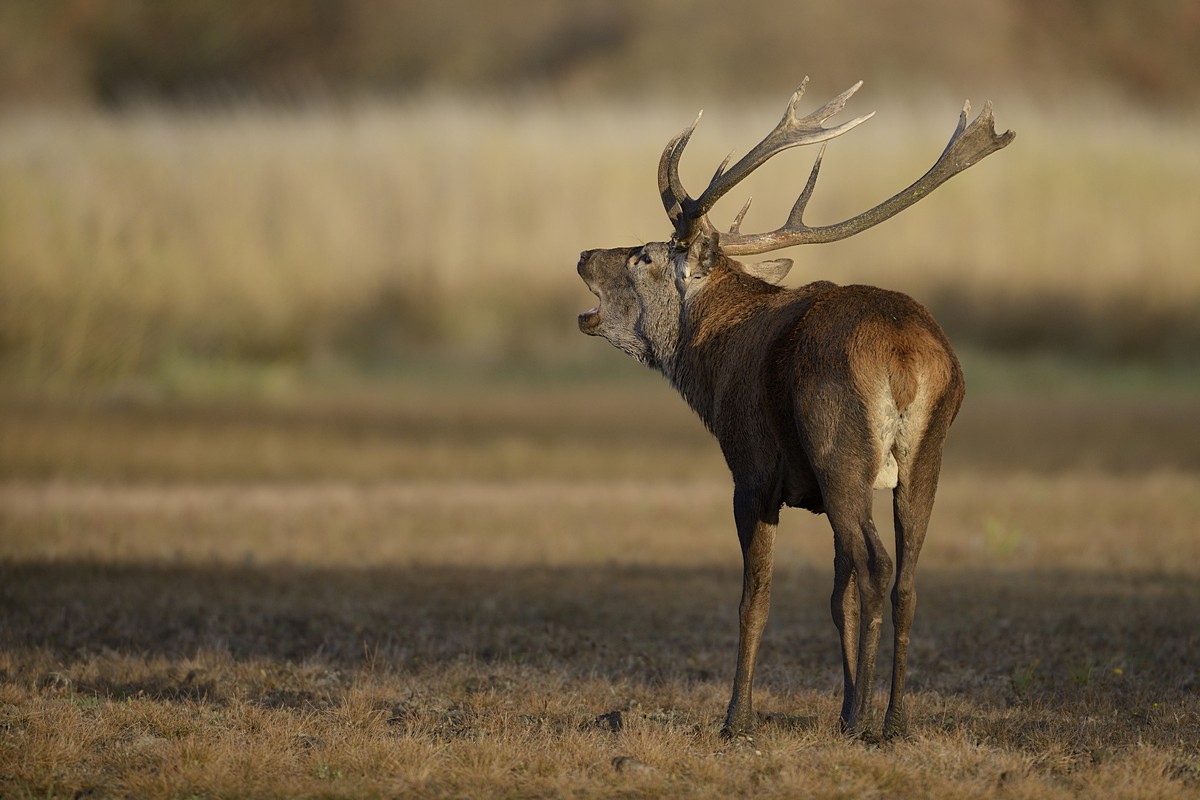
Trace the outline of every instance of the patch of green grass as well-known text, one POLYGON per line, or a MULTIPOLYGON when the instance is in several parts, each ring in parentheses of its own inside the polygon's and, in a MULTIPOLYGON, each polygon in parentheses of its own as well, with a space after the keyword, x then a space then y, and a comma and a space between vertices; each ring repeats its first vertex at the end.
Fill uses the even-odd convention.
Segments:
POLYGON ((1018 353, 969 346, 958 349, 970 392, 1001 392, 1100 395, 1110 397, 1200 393, 1200 369, 1194 359, 1158 360, 1141 358, 1118 359, 1068 355, 1047 350, 1039 353, 1018 353))

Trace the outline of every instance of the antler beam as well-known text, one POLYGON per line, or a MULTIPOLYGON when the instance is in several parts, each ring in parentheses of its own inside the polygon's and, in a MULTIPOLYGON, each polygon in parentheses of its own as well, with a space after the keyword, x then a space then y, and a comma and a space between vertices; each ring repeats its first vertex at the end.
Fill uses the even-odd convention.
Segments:
MULTIPOLYGON (((811 227, 803 223, 803 214, 814 190, 824 151, 824 143, 805 186, 782 227, 765 233, 741 233, 740 226, 749 202, 738 215, 729 233, 721 235, 721 249, 728 255, 753 255, 795 245, 830 242, 848 238, 889 218, 917 202, 953 176, 1009 144, 1015 137, 1014 131, 996 134, 990 101, 968 126, 970 103, 965 103, 956 129, 942 155, 920 179, 882 203, 854 217, 832 225, 811 227)), ((807 83, 807 78, 793 96, 778 126, 729 170, 727 157, 698 199, 694 199, 683 189, 678 173, 678 163, 700 117, 668 144, 660 159, 658 176, 660 195, 675 230, 673 243, 685 247, 701 230, 713 230, 706 216, 716 201, 772 156, 791 147, 825 142, 852 129, 872 116, 874 112, 829 128, 822 123, 842 110, 861 82, 848 89, 816 111, 800 119, 796 110, 807 83)))
POLYGON ((850 237, 884 221, 917 202, 955 175, 1009 144, 1016 136, 1011 130, 996 134, 991 102, 986 103, 979 115, 968 125, 970 105, 967 101, 960 115, 959 123, 946 148, 936 162, 920 179, 882 203, 854 217, 832 225, 811 227, 803 223, 803 214, 815 185, 821 162, 820 153, 814 164, 804 191, 797 200, 785 224, 774 231, 755 234, 743 234, 736 230, 721 237, 721 249, 729 255, 746 255, 757 254, 795 245, 833 242, 850 237))

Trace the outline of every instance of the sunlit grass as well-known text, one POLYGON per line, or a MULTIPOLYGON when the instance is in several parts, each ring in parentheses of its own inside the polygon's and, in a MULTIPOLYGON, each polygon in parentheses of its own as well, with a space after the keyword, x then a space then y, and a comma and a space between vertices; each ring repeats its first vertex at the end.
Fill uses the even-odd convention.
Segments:
POLYGON ((909 652, 912 740, 876 746, 845 739, 836 726, 841 671, 828 606, 832 544, 824 520, 795 510, 782 518, 770 621, 763 644, 755 698, 764 717, 752 741, 726 742, 718 736, 733 660, 740 574, 726 481, 625 480, 600 475, 617 464, 612 446, 589 480, 485 482, 452 478, 367 485, 339 481, 162 485, 52 482, 0 486, 0 608, 0 793, 10 796, 138 795, 377 796, 731 796, 753 787, 760 796, 1111 796, 1192 797, 1200 781, 1195 743, 1200 732, 1194 658, 1197 630, 1196 475, 1111 476, 1083 471, 1041 477, 953 472, 945 477, 919 574, 921 603, 909 652), (992 532, 998 525, 1020 537, 997 548, 992 532))

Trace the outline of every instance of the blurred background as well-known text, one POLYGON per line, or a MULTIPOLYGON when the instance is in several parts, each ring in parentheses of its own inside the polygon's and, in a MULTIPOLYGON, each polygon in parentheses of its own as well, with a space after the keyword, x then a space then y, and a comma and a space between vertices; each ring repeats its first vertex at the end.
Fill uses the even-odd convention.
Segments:
MULTIPOLYGON (((843 794, 1039 794, 1195 796, 1200 785, 1200 535, 1200 1, 1159 0, 0 0, 0 730, 0 796, 80 796, 113 787, 130 796, 333 795, 611 794, 616 743, 652 765, 628 786, 762 786, 799 797, 836 784, 843 794), (730 480, 717 445, 664 379, 577 328, 576 315, 596 302, 575 272, 580 250, 662 240, 670 231, 656 192, 656 165, 664 143, 706 110, 681 165, 694 194, 731 149, 737 157, 767 134, 806 74, 808 110, 863 79, 844 115, 878 114, 829 146, 806 221, 826 225, 873 206, 921 176, 945 148, 966 98, 1018 133, 1016 141, 890 221, 842 243, 793 249, 790 282, 866 282, 911 293, 943 323, 966 369, 968 396, 948 440, 935 518, 921 558, 923 587, 909 673, 919 747, 848 750, 834 723, 841 677, 827 603, 832 544, 825 519, 789 513, 776 545, 775 602, 756 689, 761 709, 804 713, 741 753, 711 750, 732 664, 741 561, 729 514, 730 480), (624 712, 629 735, 596 724, 624 712)), ((806 180, 814 152, 780 153, 712 212, 723 227, 751 194, 746 231, 777 228, 806 180)), ((879 491, 875 516, 886 541, 891 498, 879 491)))
MULTIPOLYGON (((831 145, 808 218, 818 224, 857 214, 912 181, 933 163, 954 128, 963 100, 996 102, 997 127, 1017 130, 1016 144, 948 184, 915 209, 846 243, 795 249, 791 281, 870 282, 909 292, 931 307, 961 352, 974 390, 1190 397, 1200 386, 1200 225, 1200 82, 1200 6, 1190 0, 997 0, 956 3, 615 0, 417 3, 358 0, 11 0, 0 5, 0 386, 10 409, 139 407, 230 401, 275 404, 367 394, 389 409, 410 402, 417 419, 446 391, 474 409, 485 389, 576 386, 589 403, 614 381, 639 397, 667 389, 604 342, 579 335, 574 315, 594 302, 573 268, 580 249, 663 239, 669 230, 656 195, 655 168, 662 145, 703 107, 707 112, 683 163, 685 184, 699 187, 727 152, 743 153, 775 123, 791 91, 809 74, 809 108, 863 79, 848 113, 879 112, 871 122, 831 145)), ((776 227, 804 181, 813 153, 790 151, 759 171, 715 218, 726 223, 747 193, 756 197, 747 228, 776 227)), ((11 421, 8 471, 24 474, 46 448, 47 430, 11 421)))

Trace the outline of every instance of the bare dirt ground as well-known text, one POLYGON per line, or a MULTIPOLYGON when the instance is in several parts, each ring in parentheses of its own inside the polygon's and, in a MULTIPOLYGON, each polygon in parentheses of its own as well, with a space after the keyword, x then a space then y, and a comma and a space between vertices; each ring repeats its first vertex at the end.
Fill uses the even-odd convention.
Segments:
MULTIPOLYGON (((415 392, 286 406, 6 406, 0 425, 0 795, 13 797, 474 796, 1032 796, 1195 797, 1200 788, 1200 403, 1194 395, 986 394, 971 398, 955 431, 919 579, 921 598, 910 655, 913 737, 881 746, 846 740, 837 729, 841 669, 828 608, 832 547, 825 520, 793 510, 783 517, 773 606, 757 679, 761 729, 750 742, 718 737, 734 659, 740 563, 728 510, 729 486, 715 446, 665 386, 648 383, 595 388, 507 387, 479 396, 415 392)), ((881 492, 876 519, 887 529, 890 507, 881 492)))

